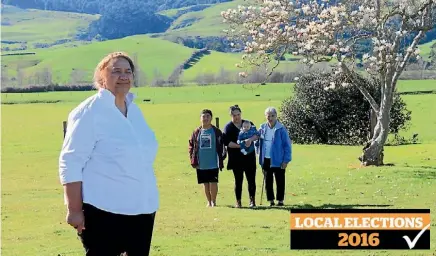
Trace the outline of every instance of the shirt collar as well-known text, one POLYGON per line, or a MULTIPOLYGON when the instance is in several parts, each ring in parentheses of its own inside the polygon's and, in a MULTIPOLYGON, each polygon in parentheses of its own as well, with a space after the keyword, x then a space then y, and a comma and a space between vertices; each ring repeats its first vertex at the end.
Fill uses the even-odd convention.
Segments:
MULTIPOLYGON (((115 97, 112 92, 104 88, 100 88, 98 91, 98 96, 102 99, 109 102, 114 103, 115 97)), ((136 95, 130 92, 126 95, 126 103, 128 107, 133 101, 136 97, 136 95)))

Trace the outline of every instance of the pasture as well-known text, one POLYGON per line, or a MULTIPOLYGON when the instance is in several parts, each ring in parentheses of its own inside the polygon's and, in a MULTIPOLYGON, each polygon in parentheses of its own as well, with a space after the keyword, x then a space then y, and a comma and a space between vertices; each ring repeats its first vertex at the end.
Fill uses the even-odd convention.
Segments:
MULTIPOLYGON (((91 22, 99 18, 99 15, 93 15, 68 12, 39 10, 31 9, 22 9, 12 6, 2 4, 2 18, 1 16, 2 25, 1 30, 2 40, 9 41, 17 41, 16 46, 20 45, 20 41, 27 44, 28 49, 36 48, 34 44, 58 44, 60 40, 75 41, 77 33, 86 29, 91 22), (61 20, 64 22, 59 22, 61 20)), ((2 47, 9 46, 2 41, 2 47)), ((15 48, 14 45, 10 45, 10 48, 15 48)))
POLYGON ((172 72, 174 68, 190 56, 193 50, 189 48, 159 39, 154 39, 146 36, 140 35, 125 38, 94 43, 71 48, 41 49, 35 50, 35 55, 13 56, 5 56, 2 60, 7 66, 8 75, 14 76, 16 71, 17 67, 21 67, 27 76, 48 68, 51 72, 53 81, 59 83, 68 83, 71 78, 71 73, 75 70, 82 71, 84 76, 82 79, 86 81, 91 81, 95 64, 109 52, 124 50, 129 49, 129 53, 133 59, 135 55, 147 57, 138 57, 137 61, 140 67, 143 68, 146 76, 149 80, 154 76, 154 71, 158 71, 165 78, 172 72), (84 56, 82 59, 75 56, 84 56), (165 58, 169 55, 172 58, 165 58), (120 50, 120 45, 124 46, 120 50))
MULTIPOLYGON (((282 99, 291 94, 292 84, 273 84, 248 90, 236 85, 225 85, 205 87, 158 88, 135 88, 138 98, 137 102, 157 136, 160 145, 155 170, 160 191, 161 206, 157 216, 151 254, 155 256, 172 255, 190 256, 199 255, 368 255, 436 255, 436 232, 431 232, 431 250, 412 253, 407 251, 289 251, 289 208, 430 208, 433 220, 436 212, 436 135, 434 131, 436 126, 436 94, 402 95, 412 113, 412 124, 409 130, 402 133, 408 139, 415 133, 419 134, 418 144, 385 148, 385 162, 394 166, 360 168, 357 158, 361 152, 361 147, 314 145, 293 145, 293 160, 287 169, 285 207, 268 207, 260 204, 262 174, 259 167, 257 177, 257 208, 234 209, 233 174, 226 170, 221 171, 217 204, 217 208, 207 208, 202 189, 196 182, 195 170, 189 166, 187 149, 189 135, 199 123, 199 111, 208 107, 220 121, 220 128, 229 121, 228 106, 238 103, 242 109, 243 118, 252 120, 257 126, 264 121, 263 112, 267 106, 279 107, 282 99)), ((83 251, 73 229, 66 224, 62 190, 58 177, 58 157, 62 141, 62 123, 71 109, 94 92, 55 92, 27 94, 2 94, 2 111, 2 256, 42 255, 80 256, 83 251)), ((435 81, 400 81, 399 91, 436 90, 435 81)), ((248 206, 248 194, 244 180, 242 206, 248 206)))
MULTIPOLYGON (((225 2, 214 5, 199 11, 195 11, 186 13, 182 15, 175 20, 170 28, 162 34, 172 36, 200 36, 204 37, 211 36, 225 36, 224 30, 228 28, 222 20, 221 11, 225 11, 229 9, 237 9, 239 5, 247 5, 246 1, 240 0, 234 0, 236 1, 225 2)), ((164 13, 171 18, 172 10, 169 10, 164 13)))
MULTIPOLYGON (((158 78, 167 79, 174 70, 190 57, 195 50, 181 45, 157 38, 151 38, 145 35, 138 35, 117 39, 91 43, 74 47, 59 47, 52 49, 41 49, 31 50, 35 54, 29 55, 11 55, 2 57, 6 74, 10 77, 16 77, 18 68, 22 71, 25 77, 30 77, 38 72, 46 70, 50 72, 53 82, 63 84, 71 82, 73 72, 81 72, 80 80, 88 82, 92 80, 95 64, 109 52, 118 51, 127 51, 132 58, 138 56, 136 60, 140 67, 143 79, 140 85, 150 84, 152 80, 158 78), (82 59, 75 56, 84 56, 82 59)), ((235 67, 235 63, 240 63, 242 54, 236 53, 223 53, 211 50, 209 54, 201 57, 189 68, 182 73, 181 78, 184 82, 193 82, 199 74, 209 74, 216 75, 223 69, 230 73, 226 76, 231 79, 235 79, 239 71, 246 71, 239 68, 235 67)), ((283 61, 282 65, 277 68, 277 70, 288 70, 297 66, 298 62, 294 61, 283 61)), ((273 61, 270 66, 275 64, 273 61)))
MULTIPOLYGON (((191 56, 194 50, 179 43, 181 39, 198 37, 204 40, 214 37, 224 39, 227 35, 222 31, 229 28, 223 21, 220 13, 230 8, 236 8, 240 5, 247 4, 242 0, 236 0, 213 5, 205 5, 196 12, 186 8, 166 10, 161 13, 175 19, 171 27, 165 32, 147 35, 136 35, 113 40, 101 41, 80 41, 76 35, 84 34, 91 22, 99 18, 99 15, 92 15, 69 12, 63 12, 27 9, 23 9, 3 4, 2 15, 2 72, 3 78, 2 83, 11 86, 19 84, 38 84, 38 77, 43 73, 50 78, 50 82, 63 84, 70 83, 87 83, 92 81, 92 73, 96 63, 109 52, 118 51, 126 51, 133 57, 138 55, 137 61, 142 70, 140 85, 149 85, 155 79, 167 79, 175 69, 191 56), (187 11, 176 18, 177 11, 187 11), (15 55, 25 53, 30 55, 15 55)), ((198 76, 220 76, 231 81, 236 81, 237 73, 244 71, 234 66, 241 61, 242 53, 222 52, 211 50, 210 54, 201 56, 192 62, 192 66, 184 70, 181 76, 182 83, 193 83, 199 81, 198 76)), ((287 55, 287 60, 282 62, 275 71, 287 72, 299 71, 298 56, 287 55)), ((428 60, 433 41, 419 46, 423 58, 428 60)), ((420 75, 430 73, 430 70, 412 76, 423 79, 420 75)), ((270 64, 271 68, 275 63, 270 64)))

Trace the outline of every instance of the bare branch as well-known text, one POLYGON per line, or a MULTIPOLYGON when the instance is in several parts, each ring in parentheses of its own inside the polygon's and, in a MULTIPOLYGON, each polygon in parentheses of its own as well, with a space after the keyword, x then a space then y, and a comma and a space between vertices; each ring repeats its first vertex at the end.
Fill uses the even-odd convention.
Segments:
MULTIPOLYGON (((396 85, 396 83, 402 71, 403 71, 406 64, 410 58, 412 53, 412 51, 407 51, 407 52, 403 60, 399 66, 397 68, 392 79, 393 84, 396 85)), ((419 32, 415 37, 410 47, 408 47, 412 49, 415 48, 419 41, 422 37, 424 33, 422 32, 424 31, 419 31, 419 32)), ((393 90, 395 89, 394 87, 393 90)))
MULTIPOLYGON (((418 33, 415 37, 412 43, 407 50, 406 55, 405 55, 403 60, 397 67, 392 79, 393 86, 392 90, 395 90, 396 84, 399 77, 404 69, 412 54, 413 50, 418 44, 420 40, 423 36, 424 35, 424 31, 422 30, 418 32, 418 33)), ((421 18, 421 25, 424 26, 426 16, 430 10, 431 4, 430 4, 422 11, 421 18)))
POLYGON ((433 0, 426 0, 428 1, 424 3, 422 7, 421 7, 416 11, 412 14, 410 15, 405 14, 407 13, 403 13, 404 18, 407 19, 414 19, 419 16, 420 16, 422 12, 432 5, 433 0))
POLYGON ((362 83, 358 77, 350 71, 348 67, 343 63, 341 63, 341 67, 344 71, 344 72, 351 81, 359 90, 368 101, 373 109, 378 116, 379 114, 379 106, 374 99, 370 94, 362 85, 362 83))

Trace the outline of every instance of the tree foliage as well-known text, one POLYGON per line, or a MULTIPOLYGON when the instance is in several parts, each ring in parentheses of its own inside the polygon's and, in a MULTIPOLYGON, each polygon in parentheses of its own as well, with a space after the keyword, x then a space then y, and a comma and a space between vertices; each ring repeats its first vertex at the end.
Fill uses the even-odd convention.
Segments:
MULTIPOLYGON (((331 73, 312 72, 300 77, 294 87, 294 95, 284 100, 281 106, 281 120, 287 128, 294 142, 301 144, 326 144, 349 145, 361 145, 368 141, 371 125, 371 106, 355 86, 348 86, 336 88, 334 90, 326 89, 328 81, 334 80, 337 84, 350 83, 349 79, 343 74, 334 77, 331 73)), ((391 111, 391 119, 390 134, 396 134, 401 130, 407 128, 411 118, 411 113, 406 107, 405 103, 397 93, 391 111)), ((364 85, 366 89, 378 101, 380 97, 379 89, 381 83, 376 79, 366 79, 364 85)))
POLYGON ((91 23, 89 27, 87 36, 94 39, 97 35, 105 39, 114 39, 139 34, 156 33, 164 31, 171 25, 171 19, 162 15, 153 13, 153 6, 145 2, 133 0, 120 0, 108 3, 101 7, 99 12, 102 16, 97 20, 91 23))
MULTIPOLYGON (((253 0, 251 6, 240 6, 236 9, 231 9, 221 12, 225 22, 229 23, 229 35, 244 43, 244 54, 240 66, 253 65, 261 65, 276 60, 275 68, 280 62, 281 56, 290 53, 301 56, 301 62, 310 66, 318 62, 331 62, 336 61, 334 66, 335 74, 344 74, 363 95, 370 105, 376 116, 376 124, 371 138, 364 148, 361 163, 365 165, 382 165, 384 156, 382 152, 387 139, 391 123, 390 113, 392 108, 398 79, 412 58, 419 58, 418 43, 436 26, 436 0, 394 0, 390 1, 370 0, 253 0), (378 100, 365 88, 364 73, 377 77, 381 83, 379 87, 380 96, 378 100), (364 72, 354 72, 358 69, 356 49, 370 38, 371 46, 368 52, 361 57, 364 72)), ((336 85, 333 78, 326 86, 331 89, 340 86, 348 86, 348 83, 336 85)), ((246 77, 247 73, 241 71, 241 76, 246 77)))

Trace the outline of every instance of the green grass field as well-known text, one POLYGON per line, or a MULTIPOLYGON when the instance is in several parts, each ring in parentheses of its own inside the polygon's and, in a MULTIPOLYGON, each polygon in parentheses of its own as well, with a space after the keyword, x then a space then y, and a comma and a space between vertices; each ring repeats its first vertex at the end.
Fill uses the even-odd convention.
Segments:
MULTIPOLYGON (((138 101, 150 100, 147 104, 191 103, 208 102, 229 102, 229 104, 236 104, 240 101, 275 101, 293 94, 293 83, 281 83, 279 84, 269 84, 265 85, 253 84, 240 85, 236 84, 223 85, 199 86, 165 87, 149 87, 133 88, 132 90, 136 95, 138 101)), ((22 93, 1 93, 1 104, 45 103, 59 102, 62 103, 77 103, 87 97, 93 95, 94 91, 86 92, 62 92, 32 93, 28 94, 22 93)), ((398 92, 406 92, 427 91, 436 90, 436 85, 434 80, 400 80, 398 84, 398 92)))
MULTIPOLYGON (((264 205, 254 209, 234 209, 233 177, 230 171, 221 171, 217 208, 206 208, 202 188, 196 184, 195 171, 189 166, 187 148, 188 136, 199 123, 199 111, 204 108, 210 108, 219 119, 221 128, 229 119, 227 111, 229 105, 237 103, 242 107, 244 118, 252 120, 258 125, 264 120, 263 111, 267 106, 280 106, 281 100, 289 95, 291 84, 258 87, 256 90, 245 90, 239 86, 190 87, 178 88, 138 88, 134 90, 140 95, 138 103, 149 123, 156 133, 160 147, 155 167, 160 193, 161 207, 157 216, 151 255, 180 255, 184 256, 203 255, 365 255, 436 255, 436 233, 431 231, 431 250, 412 253, 407 251, 289 251, 289 209, 318 207, 349 208, 429 208, 434 220, 436 209, 436 136, 434 132, 436 125, 436 95, 402 95, 412 113, 412 128, 403 134, 409 137, 414 133, 419 133, 419 144, 385 148, 385 161, 395 166, 359 168, 357 157, 361 151, 361 147, 310 145, 293 145, 293 158, 286 175, 286 196, 284 208, 269 208, 264 205), (155 103, 141 102, 145 98, 155 98, 155 103)), ((62 123, 71 109, 93 92, 2 95, 2 102, 13 99, 22 104, 2 105, 2 256, 42 255, 80 256, 83 251, 73 229, 66 224, 62 190, 58 180, 57 161, 62 141, 62 123), (65 101, 55 104, 23 104, 35 99, 56 100, 60 99, 65 101)), ((399 88, 403 91, 427 89, 436 86, 429 81, 402 81, 399 88)), ((257 182, 257 204, 260 199, 262 176, 258 169, 257 182)), ((243 205, 248 206, 246 182, 244 182, 243 205)))

